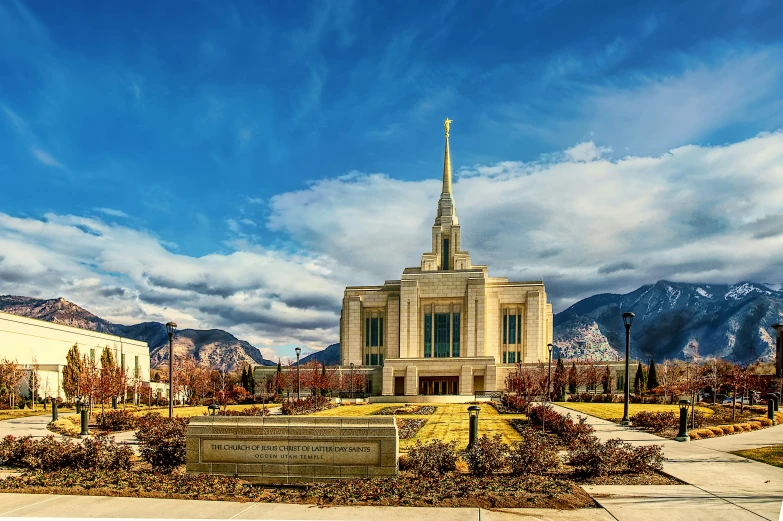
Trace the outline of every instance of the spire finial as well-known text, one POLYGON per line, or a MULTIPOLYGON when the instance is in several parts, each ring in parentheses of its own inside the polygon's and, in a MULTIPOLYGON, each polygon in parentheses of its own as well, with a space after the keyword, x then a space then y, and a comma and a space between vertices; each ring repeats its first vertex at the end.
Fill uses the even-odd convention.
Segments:
POLYGON ((449 135, 451 120, 446 118, 444 122, 445 136, 446 140, 445 144, 444 159, 442 193, 446 193, 451 194, 452 180, 452 176, 449 146, 449 135))
POLYGON ((445 136, 447 138, 449 137, 450 125, 450 124, 454 121, 447 118, 446 118, 444 122, 445 136))

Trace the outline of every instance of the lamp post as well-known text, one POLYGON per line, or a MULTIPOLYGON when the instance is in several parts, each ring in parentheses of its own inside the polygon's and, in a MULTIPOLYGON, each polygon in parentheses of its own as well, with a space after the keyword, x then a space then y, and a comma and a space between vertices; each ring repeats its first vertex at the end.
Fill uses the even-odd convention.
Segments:
POLYGON ((298 402, 301 398, 300 397, 300 360, 301 348, 296 346, 295 350, 297 359, 297 398, 298 402))
POLYGON ((630 393, 629 382, 629 370, 630 348, 630 329, 635 315, 631 312, 624 312, 622 316, 626 333, 625 371, 624 386, 624 414, 620 425, 628 426, 630 424, 629 415, 629 397, 630 393))
POLYGON ((776 342, 775 373, 776 378, 781 382, 781 389, 777 390, 783 393, 783 324, 780 323, 776 323, 771 326, 777 331, 776 342))
POLYGON ((675 436, 675 441, 682 442, 686 442, 691 440, 687 432, 688 410, 690 404, 690 400, 684 399, 679 401, 679 408, 680 412, 679 425, 679 431, 676 437, 675 436))
POLYGON ((169 321, 166 325, 170 343, 169 358, 169 418, 173 418, 173 360, 174 356, 173 349, 173 338, 178 324, 169 321))
POLYGON ((474 405, 469 407, 468 406, 469 418, 469 440, 468 449, 472 446, 476 439, 478 435, 478 418, 480 410, 479 406, 474 405))
POLYGON ((351 398, 355 397, 354 396, 354 367, 355 367, 353 362, 351 362, 350 365, 350 388, 351 398))
POLYGON ((544 402, 542 405, 542 432, 546 434, 545 425, 545 419, 547 411, 546 405, 549 399, 550 392, 551 386, 551 366, 552 352, 553 344, 547 344, 548 354, 548 367, 547 388, 544 402))

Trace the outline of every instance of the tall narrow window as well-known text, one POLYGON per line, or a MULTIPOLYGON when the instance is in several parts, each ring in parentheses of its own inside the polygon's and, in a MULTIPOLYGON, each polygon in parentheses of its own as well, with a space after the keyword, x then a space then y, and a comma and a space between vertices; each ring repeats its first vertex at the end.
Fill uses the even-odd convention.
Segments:
POLYGON ((383 340, 384 333, 383 326, 383 319, 382 317, 378 319, 379 321, 379 346, 383 346, 384 345, 383 340))
POLYGON ((516 353, 512 351, 510 352, 508 352, 508 363, 516 363, 516 353))
POLYGON ((371 346, 374 347, 378 346, 378 318, 370 318, 371 328, 371 346))
POLYGON ((518 339, 517 343, 522 343, 521 327, 522 321, 522 315, 517 315, 517 339, 518 339))
POLYGON ((502 342, 503 344, 507 344, 507 321, 508 317, 505 313, 503 316, 503 331, 502 335, 503 339, 502 342))
POLYGON ((452 357, 460 357, 460 314, 455 312, 452 316, 453 323, 452 340, 452 357))
POLYGON ((449 270, 449 239, 443 239, 443 243, 442 260, 443 270, 449 270))
POLYGON ((509 321, 509 337, 508 344, 517 344, 516 336, 517 330, 516 325, 517 315, 509 315, 508 319, 509 321))
POLYGON ((424 357, 432 357, 432 314, 424 314, 424 357))
POLYGON ((450 323, 450 313, 439 313, 435 315, 435 357, 449 357, 450 339, 450 333, 449 329, 450 323))
POLYGON ((365 330, 366 328, 365 335, 365 347, 369 347, 370 345, 370 318, 366 318, 365 321, 365 330))

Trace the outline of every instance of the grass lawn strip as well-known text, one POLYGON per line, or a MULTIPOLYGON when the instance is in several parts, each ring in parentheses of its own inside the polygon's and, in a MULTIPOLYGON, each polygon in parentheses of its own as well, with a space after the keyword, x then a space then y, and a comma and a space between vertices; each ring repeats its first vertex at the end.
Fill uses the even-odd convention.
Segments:
MULTIPOLYGON (((594 403, 572 402, 555 402, 556 405, 603 419, 610 420, 618 420, 622 418, 623 414, 623 403, 594 403)), ((635 404, 631 403, 629 406, 629 417, 641 411, 662 412, 674 412, 679 415, 679 406, 675 404, 674 405, 660 404, 635 404)), ((713 414, 712 409, 700 406, 696 406, 696 410, 701 412, 708 416, 713 414)))
POLYGON ((732 454, 738 455, 750 459, 771 465, 783 468, 783 445, 777 445, 775 446, 764 447, 753 449, 749 449, 732 452, 732 454))

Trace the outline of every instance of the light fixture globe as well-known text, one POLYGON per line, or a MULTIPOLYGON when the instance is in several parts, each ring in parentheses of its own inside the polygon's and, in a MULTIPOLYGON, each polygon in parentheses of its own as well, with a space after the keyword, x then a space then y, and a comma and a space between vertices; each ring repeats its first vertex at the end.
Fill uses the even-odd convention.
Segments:
POLYGON ((622 316, 625 327, 629 328, 632 324, 635 314, 631 312, 626 312, 622 314, 622 316))
POLYGON ((175 332, 177 328, 177 324, 173 322, 169 322, 166 324, 166 328, 169 335, 173 335, 175 332))

